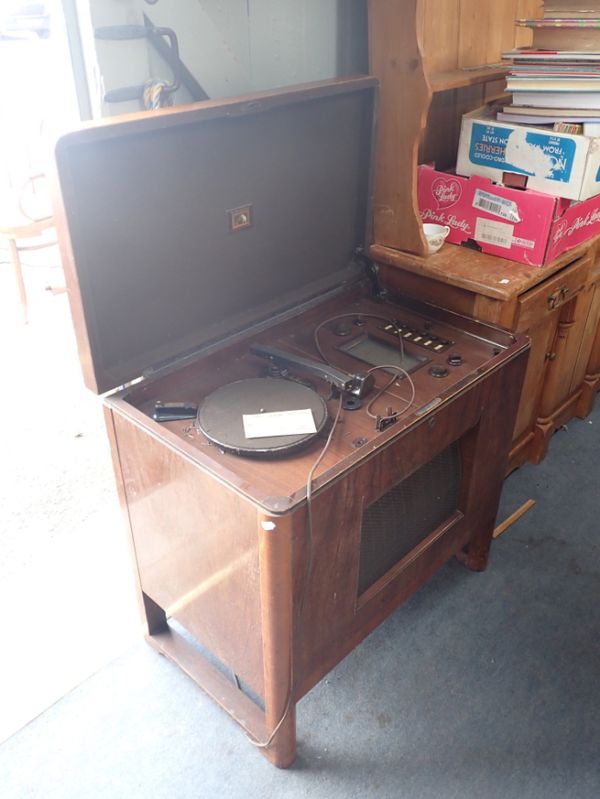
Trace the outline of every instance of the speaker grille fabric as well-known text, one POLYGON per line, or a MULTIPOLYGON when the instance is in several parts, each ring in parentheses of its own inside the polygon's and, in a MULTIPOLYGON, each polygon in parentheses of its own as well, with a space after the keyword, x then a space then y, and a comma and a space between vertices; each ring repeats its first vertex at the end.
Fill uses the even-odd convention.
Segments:
POLYGON ((363 514, 361 535, 358 594, 362 593, 374 583, 457 510, 461 478, 461 464, 459 444, 455 442, 404 480, 398 483, 385 494, 365 509, 363 514))

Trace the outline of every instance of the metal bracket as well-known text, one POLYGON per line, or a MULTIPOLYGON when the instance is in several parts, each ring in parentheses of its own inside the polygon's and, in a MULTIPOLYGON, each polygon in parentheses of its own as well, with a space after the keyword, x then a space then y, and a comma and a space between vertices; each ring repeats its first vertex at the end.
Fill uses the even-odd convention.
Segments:
MULTIPOLYGON (((139 39, 153 39, 157 37, 166 37, 169 42, 169 46, 165 52, 165 59, 173 73, 173 82, 164 86, 162 90, 165 94, 173 93, 178 89, 181 83, 181 64, 179 56, 179 47, 177 37, 171 28, 140 25, 115 25, 99 27, 94 30, 95 39, 107 41, 125 41, 139 39)), ((124 87, 107 91, 104 96, 105 102, 121 102, 139 99, 143 96, 145 85, 140 85, 124 87)))
POLYGON ((371 284, 372 297, 379 302, 385 300, 388 294, 387 290, 383 288, 379 280, 378 269, 377 265, 369 258, 362 247, 357 247, 354 252, 354 261, 361 264, 365 270, 365 274, 371 284))

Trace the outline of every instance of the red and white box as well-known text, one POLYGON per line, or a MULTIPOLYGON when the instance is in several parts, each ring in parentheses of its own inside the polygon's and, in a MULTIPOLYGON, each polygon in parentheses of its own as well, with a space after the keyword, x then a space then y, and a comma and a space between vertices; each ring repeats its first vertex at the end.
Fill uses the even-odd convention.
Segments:
POLYGON ((427 165, 420 165, 418 169, 418 200, 422 221, 446 225, 451 229, 446 241, 458 244, 474 241, 484 252, 533 266, 544 266, 569 249, 600 233, 600 194, 578 203, 529 189, 522 190, 506 187, 479 176, 466 177, 440 172, 427 165))

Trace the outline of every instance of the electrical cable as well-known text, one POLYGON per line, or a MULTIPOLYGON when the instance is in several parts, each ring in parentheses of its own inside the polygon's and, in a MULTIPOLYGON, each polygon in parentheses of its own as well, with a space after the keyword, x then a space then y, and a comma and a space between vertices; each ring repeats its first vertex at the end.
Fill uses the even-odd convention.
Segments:
MULTIPOLYGON (((302 619, 305 599, 312 574, 313 564, 313 527, 312 504, 312 492, 314 476, 316 470, 322 461, 330 446, 341 416, 342 409, 343 395, 340 395, 336 415, 333 421, 332 426, 325 443, 308 473, 306 487, 307 515, 307 522, 306 526, 307 536, 308 562, 301 592, 299 599, 297 612, 299 636, 303 638, 302 625, 302 619)), ((279 720, 266 741, 257 741, 247 732, 247 739, 257 748, 268 748, 284 722, 290 710, 296 687, 294 671, 294 626, 293 623, 290 627, 290 662, 289 689, 285 707, 279 720)))
MULTIPOLYGON (((307 519, 306 527, 307 535, 308 562, 298 604, 297 613, 299 637, 303 637, 302 620, 305 600, 312 575, 313 567, 313 525, 312 496, 314 475, 329 448, 340 419, 343 406, 343 394, 340 394, 337 411, 324 446, 308 473, 306 485, 307 519)), ((248 739, 256 748, 268 748, 283 724, 289 713, 296 688, 294 670, 294 624, 290 628, 290 664, 289 689, 285 706, 282 715, 267 739, 263 741, 256 740, 247 732, 248 739)), ((385 420, 398 418, 396 413, 391 416, 378 417, 370 411, 373 405, 391 386, 397 379, 400 373, 406 377, 411 388, 411 399, 398 398, 407 404, 401 413, 406 413, 414 402, 416 390, 414 383, 408 372, 398 365, 376 365, 366 371, 370 374, 381 369, 393 369, 397 373, 383 387, 369 403, 365 412, 371 417, 385 420)), ((397 334, 401 359, 405 356, 401 330, 396 322, 380 315, 357 313, 344 313, 329 318, 318 324, 313 333, 314 343, 318 353, 325 363, 329 363, 319 343, 318 334, 325 325, 342 318, 350 317, 357 318, 365 317, 379 320, 393 326, 397 334)))
MULTIPOLYGON (((402 396, 397 398, 406 403, 406 407, 400 413, 405 414, 410 408, 413 405, 416 393, 416 388, 414 382, 407 371, 395 365, 382 364, 371 368, 367 370, 369 374, 380 369, 393 369, 403 374, 407 379, 411 388, 411 396, 409 401, 402 396)), ((397 414, 382 416, 372 413, 371 409, 374 404, 393 384, 397 378, 396 374, 376 395, 368 404, 366 410, 367 415, 371 418, 382 420, 393 419, 398 418, 397 414)))
MULTIPOLYGON (((401 361, 403 363, 405 356, 404 344, 402 336, 402 331, 397 322, 386 317, 374 314, 356 312, 340 314, 326 319, 317 325, 313 333, 314 343, 319 355, 325 363, 329 363, 319 343, 318 334, 323 327, 335 320, 348 317, 357 318, 365 317, 379 320, 393 326, 397 334, 401 361)), ((399 399, 406 403, 406 407, 402 410, 402 414, 406 413, 414 402, 416 391, 414 383, 408 372, 398 365, 378 365, 367 370, 369 374, 379 369, 393 369, 405 376, 411 387, 411 396, 410 400, 400 397, 399 399)), ((396 374, 376 395, 368 404, 366 411, 370 418, 386 421, 398 418, 396 414, 381 416, 372 413, 371 409, 374 404, 396 381, 398 374, 396 374)))

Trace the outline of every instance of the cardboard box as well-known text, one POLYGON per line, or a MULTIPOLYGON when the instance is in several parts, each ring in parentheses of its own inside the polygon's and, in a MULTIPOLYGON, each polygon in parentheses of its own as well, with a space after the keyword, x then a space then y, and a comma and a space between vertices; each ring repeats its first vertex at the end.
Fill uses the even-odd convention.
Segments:
POLYGON ((523 190, 509 188, 478 176, 468 178, 438 171, 428 166, 418 166, 418 199, 422 220, 450 226, 447 242, 458 244, 473 241, 486 253, 533 266, 544 266, 569 249, 600 233, 600 195, 581 202, 574 203, 529 189, 523 190))
POLYGON ((505 176, 508 172, 526 177, 526 187, 555 196, 575 200, 583 200, 600 193, 600 139, 579 135, 556 133, 546 128, 540 128, 496 121, 494 112, 487 106, 463 116, 456 169, 458 174, 467 176, 478 175, 499 183, 506 182, 505 176))

